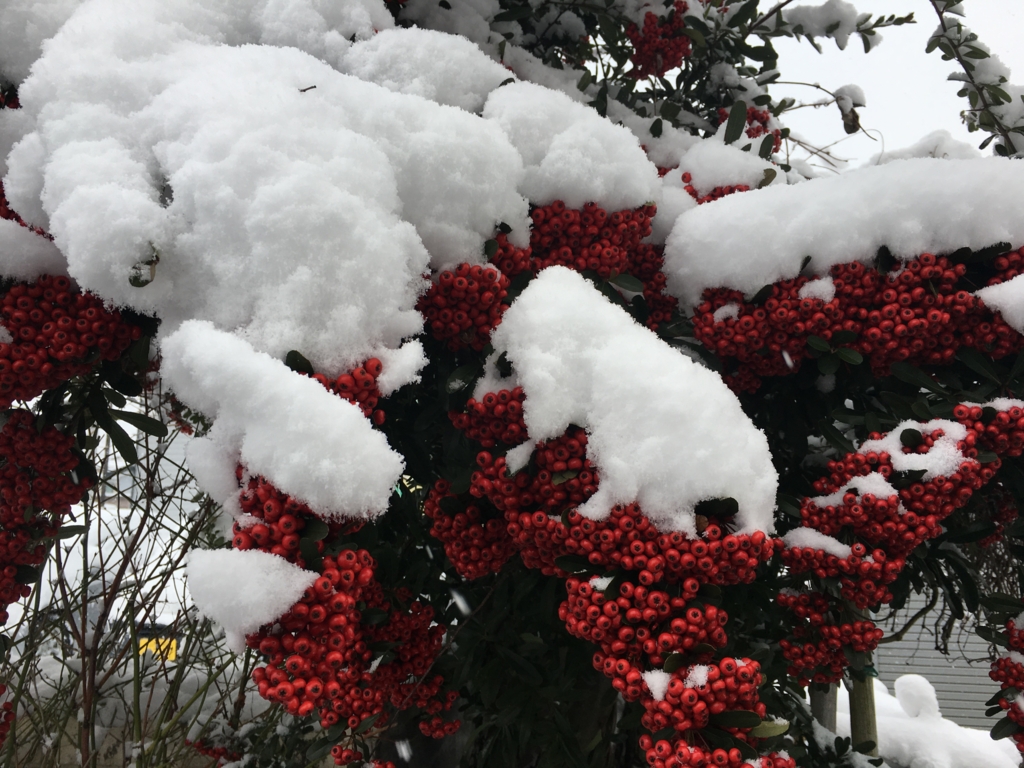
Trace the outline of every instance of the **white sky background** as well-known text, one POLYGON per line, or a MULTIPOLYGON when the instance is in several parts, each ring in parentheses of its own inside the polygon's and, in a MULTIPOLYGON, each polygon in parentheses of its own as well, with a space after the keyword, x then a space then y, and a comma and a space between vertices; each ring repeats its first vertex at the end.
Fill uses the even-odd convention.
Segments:
MULTIPOLYGON (((880 15, 915 13, 916 24, 880 30, 883 41, 867 55, 858 36, 852 36, 845 52, 838 50, 832 40, 820 40, 824 52, 819 55, 806 40, 779 39, 775 42, 782 79, 817 83, 831 91, 850 82, 863 88, 868 106, 858 110, 863 127, 882 134, 886 151, 907 147, 937 129, 947 129, 955 138, 978 146, 988 134, 977 132, 970 135, 960 121, 960 111, 967 107, 967 101, 956 96, 960 84, 947 81, 949 73, 960 70, 955 61, 943 61, 940 52, 923 53, 928 40, 939 24, 928 0, 850 0, 859 11, 880 15)), ((1024 82, 1024 49, 1019 42, 1024 31, 1024 0, 964 0, 964 22, 1011 70, 1011 82, 1024 82)), ((841 139, 832 152, 858 166, 882 150, 881 141, 873 142, 860 133, 847 139, 837 106, 801 109, 782 116, 785 124, 818 147, 841 139)), ((809 103, 827 95, 812 88, 773 84, 770 91, 777 100, 787 95, 809 103)), ((820 1, 798 0, 798 4, 818 5, 820 1)))

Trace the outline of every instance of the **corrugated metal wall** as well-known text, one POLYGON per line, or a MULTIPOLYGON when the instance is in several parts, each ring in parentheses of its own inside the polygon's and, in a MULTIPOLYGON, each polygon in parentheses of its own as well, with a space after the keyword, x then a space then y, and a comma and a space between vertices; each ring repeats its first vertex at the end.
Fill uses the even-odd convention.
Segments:
MULTIPOLYGON (((875 664, 880 677, 892 694, 894 680, 904 674, 913 673, 925 676, 935 688, 943 716, 962 726, 987 729, 991 728, 997 718, 985 718, 985 703, 999 688, 989 677, 989 645, 972 632, 961 628, 954 631, 949 644, 950 655, 944 655, 935 649, 935 632, 932 619, 925 617, 899 641, 881 645, 875 654, 875 664)), ((923 600, 914 595, 907 608, 895 625, 898 630, 914 612, 925 605, 923 600)))

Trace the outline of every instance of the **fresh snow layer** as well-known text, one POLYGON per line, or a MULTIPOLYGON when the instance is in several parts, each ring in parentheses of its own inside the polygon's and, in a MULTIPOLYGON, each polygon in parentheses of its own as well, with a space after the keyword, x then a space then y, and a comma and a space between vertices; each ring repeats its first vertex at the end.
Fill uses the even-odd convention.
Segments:
POLYGON ((667 689, 672 677, 671 674, 661 670, 651 670, 643 673, 643 679, 655 701, 660 701, 664 700, 667 689))
POLYGON ((1024 244, 1024 218, 1019 215, 1017 200, 1024 198, 1024 167, 1009 159, 992 158, 981 160, 907 159, 794 185, 778 185, 733 195, 681 214, 668 238, 665 254, 669 290, 690 307, 698 305, 704 288, 727 287, 752 295, 767 284, 798 276, 805 256, 812 257, 808 269, 821 276, 832 266, 857 261, 868 263, 885 244, 898 259, 910 260, 923 253, 948 253, 964 246, 979 249, 1003 241, 1016 245, 1024 244))
MULTIPOLYGON (((777 479, 765 436, 745 416, 736 397, 716 374, 677 352, 607 299, 583 277, 563 267, 551 267, 532 281, 507 311, 491 339, 495 350, 491 363, 504 351, 525 391, 524 419, 533 442, 559 437, 572 424, 584 427, 589 434, 588 455, 600 471, 599 491, 579 509, 586 516, 603 520, 615 504, 638 502, 646 515, 664 530, 679 530, 696 537, 694 506, 705 499, 732 497, 738 502, 737 526, 740 532, 772 531, 777 479)), ((478 385, 478 391, 491 385, 486 379, 478 385)))
MULTIPOLYGON (((962 464, 968 460, 956 444, 967 437, 967 428, 958 422, 940 419, 936 419, 928 422, 906 421, 900 423, 880 439, 864 441, 857 451, 862 455, 871 452, 888 453, 894 469, 898 472, 904 472, 924 470, 923 481, 928 481, 940 476, 949 476, 956 472, 962 464), (936 440, 927 453, 903 453, 903 445, 900 438, 903 431, 908 429, 916 430, 925 435, 940 429, 945 433, 936 440)), ((850 483, 854 485, 859 478, 854 478, 850 483)))
POLYGON ((860 14, 854 6, 844 0, 828 0, 824 4, 813 6, 797 6, 788 8, 782 15, 785 21, 793 28, 799 27, 801 33, 809 38, 822 37, 830 37, 834 39, 838 48, 845 49, 850 36, 856 29, 857 20, 860 14))
POLYGON ((686 677, 683 682, 686 688, 702 688, 707 684, 710 668, 709 666, 697 664, 690 667, 686 677))
POLYGON ((509 71, 482 52, 478 46, 463 37, 424 29, 410 28, 383 31, 367 41, 353 45, 344 59, 344 71, 366 81, 375 83, 395 92, 417 95, 438 103, 458 107, 470 112, 479 113, 490 92, 512 76, 509 71))
POLYGON ((800 527, 788 532, 783 538, 787 548, 791 549, 798 548, 808 548, 823 551, 842 559, 849 557, 852 551, 851 547, 842 543, 836 539, 811 528, 800 527))
MULTIPOLYGON (((761 158, 754 152, 744 152, 736 145, 727 145, 718 139, 707 139, 696 144, 682 155, 677 168, 664 177, 673 184, 683 185, 681 178, 683 172, 689 172, 692 179, 691 183, 700 195, 706 195, 717 187, 745 185, 753 189, 764 180, 766 169, 777 172, 772 184, 785 185, 785 176, 770 162, 761 158)), ((754 140, 755 147, 760 145, 761 136, 754 140)))
POLYGON ((830 275, 806 282, 798 291, 798 298, 803 299, 808 298, 819 299, 825 303, 831 302, 835 295, 835 285, 830 275))
MULTIPOLYGON (((255 350, 243 340, 202 321, 189 321, 164 340, 162 374, 170 389, 186 404, 214 419, 214 426, 207 438, 223 451, 214 466, 198 473, 210 493, 220 502, 234 472, 230 457, 236 457, 251 474, 263 475, 279 488, 309 505, 314 512, 325 518, 371 518, 386 511, 392 488, 404 468, 402 458, 389 447, 383 434, 373 429, 358 407, 334 395, 316 381, 295 373, 281 362, 255 350), (208 472, 218 475, 211 482, 208 472)), ((206 455, 219 456, 213 447, 202 448, 206 455)))
POLYGON ((591 108, 578 103, 564 94, 530 83, 518 82, 498 88, 490 96, 484 108, 484 117, 495 121, 500 125, 522 157, 527 171, 520 191, 534 204, 544 205, 560 199, 570 208, 581 208, 586 202, 596 202, 610 211, 636 207, 658 200, 661 187, 655 166, 648 160, 635 135, 623 126, 614 125, 591 108))
MULTIPOLYGON (((895 686, 898 696, 891 695, 883 682, 874 677, 874 690, 877 719, 879 755, 891 764, 911 768, 1017 768, 1020 763, 1020 755, 1010 739, 993 741, 986 730, 966 728, 942 717, 938 710, 934 691, 928 680, 916 675, 896 679, 895 686), (907 677, 914 678, 905 683, 907 677)), ((844 686, 839 686, 837 729, 839 735, 849 737, 849 696, 844 686)))
POLYGON ((888 151, 875 156, 866 164, 870 166, 888 163, 896 160, 916 158, 959 159, 979 159, 983 156, 972 144, 954 139, 948 130, 941 129, 930 133, 914 144, 903 149, 888 151))
POLYGON ((16 84, 25 79, 33 62, 39 57, 43 42, 54 35, 80 4, 83 0, 5 0, 0 11, 0 81, 6 80, 16 84))
POLYGON ((215 550, 195 550, 188 555, 186 574, 188 588, 200 613, 224 628, 229 646, 237 652, 243 650, 245 636, 274 621, 290 609, 319 576, 316 572, 303 569, 278 556, 258 550, 219 549, 215 550))
POLYGON ((47 239, 10 220, 0 218, 0 251, 3 261, 0 271, 4 277, 24 281, 30 281, 44 274, 66 274, 66 263, 58 248, 47 239))
POLYGON ((989 307, 999 312, 1003 319, 1018 332, 1024 333, 1024 275, 1019 275, 1003 283, 978 290, 975 294, 989 307))

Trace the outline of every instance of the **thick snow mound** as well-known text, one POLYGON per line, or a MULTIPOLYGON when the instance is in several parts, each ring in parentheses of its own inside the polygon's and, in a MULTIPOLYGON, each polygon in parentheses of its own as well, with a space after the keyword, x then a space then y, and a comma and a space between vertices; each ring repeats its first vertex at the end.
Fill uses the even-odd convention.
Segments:
POLYGON ((424 29, 411 28, 383 31, 367 41, 354 44, 344 59, 344 71, 366 81, 375 83, 395 92, 417 95, 433 101, 477 113, 482 109, 489 93, 512 75, 509 71, 482 52, 479 47, 463 37, 424 29))
POLYGON ((39 56, 43 42, 54 35, 63 23, 71 16, 83 0, 76 0, 5 0, 0 15, 0 80, 7 80, 16 84, 25 79, 33 63, 39 56))
POLYGON ((808 269, 823 276, 833 265, 856 261, 870 262, 883 244, 898 258, 909 260, 925 252, 942 253, 965 247, 980 249, 997 242, 1024 243, 1024 218, 1019 215, 1017 200, 1024 196, 1024 166, 1008 159, 976 160, 907 159, 796 185, 777 185, 730 196, 680 215, 667 241, 665 270, 669 289, 689 308, 697 305, 704 288, 728 287, 751 295, 777 280, 797 277, 805 256, 811 257, 808 269))
POLYGON ((580 275, 560 266, 544 270, 513 303, 492 337, 496 357, 504 351, 525 391, 524 418, 533 441, 559 437, 572 423, 589 431, 588 455, 601 472, 598 492, 580 508, 580 513, 596 519, 604 518, 615 504, 638 501, 645 513, 663 530, 679 530, 695 537, 694 505, 706 499, 734 497, 740 506, 736 521, 741 532, 772 531, 777 479, 765 437, 744 414, 737 399, 717 375, 676 351, 609 301, 580 275))
POLYGON ((865 165, 869 166, 887 163, 902 159, 919 158, 958 159, 980 159, 983 154, 972 144, 954 139, 949 131, 942 129, 930 133, 914 144, 902 149, 888 151, 875 156, 865 165))
POLYGON ((658 201, 660 186, 656 168, 647 158, 634 134, 625 127, 614 125, 591 108, 578 103, 565 95, 531 83, 514 83, 497 89, 488 99, 483 114, 500 125, 523 158, 527 171, 520 191, 533 203, 543 206, 561 198, 569 208, 581 208, 586 202, 594 202, 610 211, 636 207, 658 201))
POLYGON ((257 550, 195 550, 188 555, 186 571, 188 588, 200 613, 225 628, 229 646, 238 652, 244 648, 244 637, 280 617, 301 598, 303 593, 318 577, 318 573, 303 569, 278 556, 257 550))
MULTIPOLYGON (((208 439, 220 446, 226 456, 235 455, 250 473, 263 475, 281 490, 308 504, 314 512, 325 518, 371 518, 386 511, 392 488, 404 469, 402 458, 389 447, 383 434, 373 429, 358 407, 334 395, 316 381, 295 373, 281 362, 253 349, 247 342, 201 321, 189 321, 164 340, 162 374, 166 383, 183 402, 215 420, 208 439)), ((220 481, 208 482, 210 493, 221 501, 228 482, 223 473, 233 465, 221 460, 220 481)))
MULTIPOLYGON (((773 164, 751 152, 744 152, 734 145, 728 145, 714 138, 699 142, 682 155, 678 169, 672 171, 665 177, 682 186, 681 176, 684 171, 690 173, 693 185, 699 195, 706 195, 716 187, 745 185, 754 190, 764 179, 766 170, 777 170, 773 164)), ((786 181, 784 173, 776 173, 772 183, 785 185, 786 181)))
MULTIPOLYGON (((1020 763, 1020 755, 1009 738, 994 742, 986 731, 962 727, 940 715, 934 689, 926 679, 918 675, 908 675, 895 680, 897 696, 893 697, 881 681, 874 677, 879 753, 890 765, 902 768, 1017 768, 1020 763)), ((845 688, 840 685, 837 723, 839 736, 849 736, 849 699, 845 688)))

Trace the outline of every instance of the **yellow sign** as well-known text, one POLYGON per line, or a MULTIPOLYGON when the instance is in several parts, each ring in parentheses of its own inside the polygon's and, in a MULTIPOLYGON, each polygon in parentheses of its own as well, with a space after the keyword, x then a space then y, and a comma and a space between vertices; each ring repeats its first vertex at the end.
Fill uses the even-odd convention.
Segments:
POLYGON ((150 638, 140 638, 138 650, 139 655, 143 655, 147 652, 151 653, 156 657, 165 661, 172 661, 176 660, 177 643, 177 638, 157 637, 150 638))

